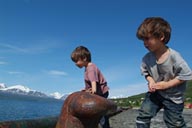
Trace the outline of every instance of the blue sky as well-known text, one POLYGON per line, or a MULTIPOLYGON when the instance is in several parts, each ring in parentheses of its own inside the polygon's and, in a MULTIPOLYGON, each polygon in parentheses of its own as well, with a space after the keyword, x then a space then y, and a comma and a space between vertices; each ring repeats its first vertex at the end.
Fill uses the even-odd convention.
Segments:
POLYGON ((140 65, 142 57, 147 51, 144 47, 142 42, 136 38, 136 31, 141 22, 147 17, 154 16, 160 16, 166 19, 172 25, 172 36, 168 46, 180 52, 191 68, 192 66, 192 56, 191 52, 192 48, 191 40, 192 26, 192 19, 191 15, 192 7, 192 2, 189 0, 178 1, 180 0, 172 1, 162 0, 156 2, 152 0, 97 0, 93 1, 89 0, 0 0, 0 83, 4 83, 9 86, 18 84, 26 86, 32 89, 44 92, 49 94, 54 92, 65 93, 69 93, 81 90, 84 86, 83 75, 84 69, 79 69, 71 60, 70 55, 74 48, 80 45, 87 46, 92 53, 92 61, 100 68, 108 82, 110 89, 110 96, 128 96, 138 94, 147 90, 146 81, 140 73, 140 65))

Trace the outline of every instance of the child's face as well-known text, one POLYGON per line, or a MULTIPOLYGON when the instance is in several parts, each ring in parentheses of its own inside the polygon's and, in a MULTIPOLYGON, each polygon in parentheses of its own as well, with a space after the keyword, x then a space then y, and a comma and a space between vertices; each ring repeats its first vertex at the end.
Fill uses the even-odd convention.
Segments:
POLYGON ((148 37, 144 39, 143 38, 145 49, 146 47, 149 51, 154 52, 158 50, 162 45, 165 45, 162 41, 161 37, 160 39, 158 38, 152 37, 154 36, 150 36, 148 37))
POLYGON ((80 68, 84 67, 85 65, 86 67, 86 61, 79 59, 76 63, 75 61, 76 66, 80 68))

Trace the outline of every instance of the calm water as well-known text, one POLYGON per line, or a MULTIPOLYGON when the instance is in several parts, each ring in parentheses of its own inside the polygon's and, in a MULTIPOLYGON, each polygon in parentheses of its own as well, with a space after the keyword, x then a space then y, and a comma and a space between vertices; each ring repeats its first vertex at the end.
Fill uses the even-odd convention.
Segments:
POLYGON ((15 97, 3 95, 3 97, 0 93, 0 121, 14 120, 27 119, 31 119, 44 117, 51 116, 57 116, 59 115, 64 101, 51 99, 41 98, 28 98, 30 97, 25 98, 19 97, 15 97))

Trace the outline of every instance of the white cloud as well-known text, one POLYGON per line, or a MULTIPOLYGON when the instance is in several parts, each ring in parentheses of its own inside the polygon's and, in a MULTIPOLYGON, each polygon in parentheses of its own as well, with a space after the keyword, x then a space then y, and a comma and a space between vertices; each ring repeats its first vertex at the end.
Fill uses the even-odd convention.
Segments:
POLYGON ((48 71, 48 74, 51 75, 64 76, 68 75, 67 74, 67 73, 62 71, 56 70, 52 70, 48 71))
POLYGON ((147 85, 144 83, 141 83, 137 84, 129 85, 125 86, 121 86, 116 88, 112 88, 111 86, 110 91, 110 96, 108 96, 112 98, 119 97, 126 97, 135 95, 146 92, 147 90, 147 85))
POLYGON ((10 71, 7 73, 13 75, 18 74, 23 74, 23 72, 15 71, 10 71))
POLYGON ((14 52, 18 53, 16 52, 23 53, 27 53, 34 54, 46 52, 56 48, 61 48, 63 44, 59 41, 55 40, 57 41, 51 40, 39 40, 37 41, 32 41, 31 43, 27 42, 29 43, 20 43, 20 44, 16 42, 15 44, 1 43, 0 42, 0 46, 1 52, 11 52, 16 53, 14 52))
POLYGON ((0 60, 0 65, 4 65, 8 63, 7 62, 1 61, 0 60))
POLYGON ((2 51, 14 51, 23 52, 27 52, 27 50, 23 48, 18 47, 13 45, 0 43, 0 48, 1 46, 4 50, 2 51))

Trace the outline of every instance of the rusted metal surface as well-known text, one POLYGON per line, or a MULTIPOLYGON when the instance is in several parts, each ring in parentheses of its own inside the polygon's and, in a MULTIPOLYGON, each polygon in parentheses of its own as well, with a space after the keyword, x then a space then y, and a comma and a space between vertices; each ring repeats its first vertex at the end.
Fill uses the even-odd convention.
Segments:
POLYGON ((56 128, 97 128, 98 126, 98 124, 102 116, 103 116, 114 111, 115 112, 117 108, 116 104, 112 101, 99 96, 94 94, 91 94, 87 92, 75 92, 68 96, 63 105, 62 110, 57 123, 56 128))
POLYGON ((59 117, 48 117, 46 118, 32 119, 24 120, 10 121, 0 122, 0 128, 55 128, 58 118, 59 117))

